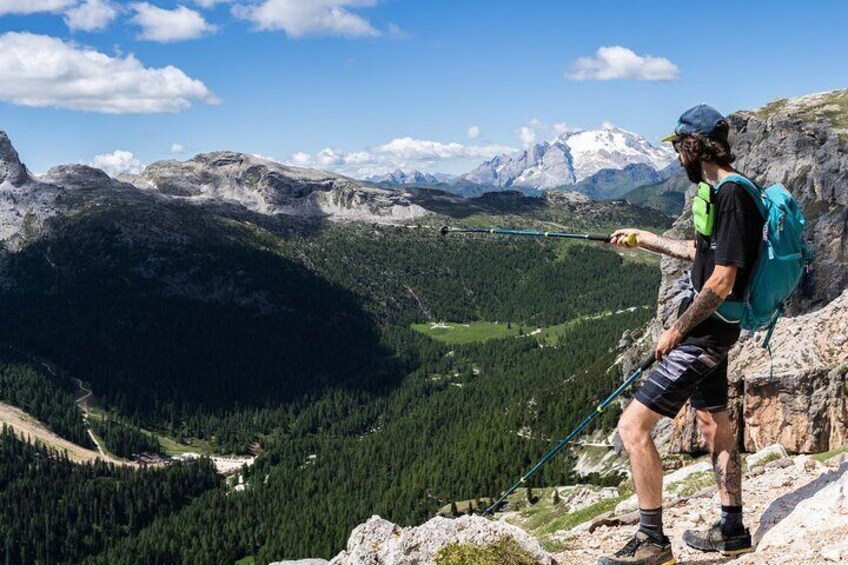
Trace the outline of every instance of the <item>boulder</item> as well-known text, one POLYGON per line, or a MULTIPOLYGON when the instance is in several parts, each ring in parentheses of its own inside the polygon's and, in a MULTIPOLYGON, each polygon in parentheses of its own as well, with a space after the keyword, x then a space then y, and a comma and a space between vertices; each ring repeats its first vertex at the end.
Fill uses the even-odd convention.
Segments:
POLYGON ((493 521, 480 516, 463 516, 454 520, 440 517, 434 518, 419 527, 402 528, 376 515, 354 529, 348 541, 346 550, 332 559, 330 565, 418 565, 432 563, 439 551, 451 543, 468 544, 483 547, 492 545, 505 536, 511 537, 541 564, 554 564, 550 554, 543 550, 538 541, 519 528, 501 521, 493 521))
POLYGON ((748 456, 746 460, 749 469, 762 465, 769 460, 782 459, 787 457, 787 451, 781 444, 772 444, 748 456))

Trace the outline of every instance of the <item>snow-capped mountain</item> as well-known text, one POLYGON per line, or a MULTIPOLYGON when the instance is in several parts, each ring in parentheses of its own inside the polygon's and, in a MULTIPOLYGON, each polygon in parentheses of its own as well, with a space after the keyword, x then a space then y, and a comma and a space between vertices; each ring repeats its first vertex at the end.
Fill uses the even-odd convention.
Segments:
POLYGON ((553 140, 537 144, 515 155, 502 154, 484 163, 460 178, 484 185, 525 187, 549 189, 564 185, 573 185, 605 169, 622 169, 629 165, 640 164, 647 165, 658 171, 667 167, 675 161, 675 153, 670 148, 656 147, 637 134, 610 125, 606 125, 598 130, 585 130, 565 133, 553 140))
POLYGON ((435 186, 441 184, 448 183, 455 180, 456 176, 448 174, 438 173, 434 174, 426 173, 416 170, 406 171, 399 169, 393 171, 382 175, 373 175, 363 180, 377 184, 399 186, 407 185, 422 186, 435 186))

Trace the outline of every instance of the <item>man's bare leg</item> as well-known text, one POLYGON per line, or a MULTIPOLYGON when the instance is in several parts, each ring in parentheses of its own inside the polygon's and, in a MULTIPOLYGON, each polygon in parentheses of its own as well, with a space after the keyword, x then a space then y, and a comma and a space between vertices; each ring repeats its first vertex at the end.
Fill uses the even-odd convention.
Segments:
POLYGON ((727 410, 713 413, 700 409, 696 413, 699 426, 705 437, 712 456, 715 477, 720 497, 722 508, 720 523, 707 531, 684 531, 683 540, 689 546, 704 551, 718 551, 727 556, 749 552, 753 548, 750 532, 744 528, 742 517, 741 460, 736 439, 733 433, 733 429, 727 410))
POLYGON ((663 473, 661 460, 651 436, 651 431, 661 415, 651 410, 637 400, 633 400, 623 414, 618 425, 618 431, 630 460, 631 470, 640 510, 640 530, 660 539, 664 536, 662 529, 662 495, 663 473))
POLYGON ((711 412, 699 409, 696 413, 699 426, 705 438, 712 457, 713 470, 719 492, 722 506, 742 507, 742 495, 741 482, 742 472, 741 459, 736 438, 733 433, 733 428, 727 411, 711 412))

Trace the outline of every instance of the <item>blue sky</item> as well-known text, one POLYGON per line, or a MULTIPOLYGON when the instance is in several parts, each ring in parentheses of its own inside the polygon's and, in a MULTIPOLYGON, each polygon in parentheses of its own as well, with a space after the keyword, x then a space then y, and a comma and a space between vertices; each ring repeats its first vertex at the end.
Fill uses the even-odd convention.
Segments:
POLYGON ((164 158, 186 159, 198 152, 228 149, 359 175, 399 166, 460 173, 499 151, 551 137, 567 127, 594 128, 607 121, 656 141, 666 133, 684 108, 705 101, 725 112, 756 107, 777 98, 848 87, 848 4, 841 2, 614 2, 425 0, 151 0, 142 3, 101 0, 0 0, 0 129, 7 131, 32 172, 43 172, 52 165, 69 162, 96 163, 112 170, 131 169, 164 158))

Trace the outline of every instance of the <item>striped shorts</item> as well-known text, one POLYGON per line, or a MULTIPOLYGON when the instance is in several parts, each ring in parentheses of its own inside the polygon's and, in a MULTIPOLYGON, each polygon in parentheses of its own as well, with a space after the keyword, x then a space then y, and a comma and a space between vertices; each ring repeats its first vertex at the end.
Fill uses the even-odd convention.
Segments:
POLYGON ((669 418, 674 418, 689 398, 694 409, 718 412, 727 408, 728 398, 727 358, 729 347, 715 346, 706 346, 684 341, 662 359, 635 394, 635 399, 653 411, 669 418))

